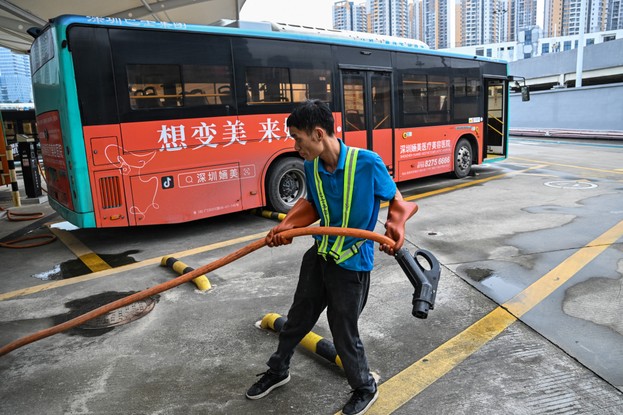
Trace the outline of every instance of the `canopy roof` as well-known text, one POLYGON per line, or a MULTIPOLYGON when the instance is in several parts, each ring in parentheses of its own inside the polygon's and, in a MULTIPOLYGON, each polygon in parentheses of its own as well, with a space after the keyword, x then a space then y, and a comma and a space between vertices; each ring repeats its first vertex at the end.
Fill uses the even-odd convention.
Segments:
POLYGON ((10 49, 18 53, 28 53, 33 39, 26 31, 32 27, 43 27, 50 19, 63 14, 71 14, 125 18, 198 24, 208 24, 221 19, 233 19, 238 20, 240 11, 246 0, 116 0, 112 1, 100 0, 77 1, 73 0, 0 0, 0 46, 10 49))

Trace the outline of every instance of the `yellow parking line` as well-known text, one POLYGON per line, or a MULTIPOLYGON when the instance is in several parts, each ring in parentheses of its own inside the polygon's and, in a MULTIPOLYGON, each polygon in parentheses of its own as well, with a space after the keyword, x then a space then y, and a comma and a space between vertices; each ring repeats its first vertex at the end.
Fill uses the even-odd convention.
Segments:
MULTIPOLYGON (((408 201, 420 199, 436 195, 453 191, 459 189, 464 188, 509 176, 520 174, 531 170, 543 168, 547 166, 547 164, 540 164, 542 165, 532 166, 523 170, 513 171, 480 179, 472 180, 460 184, 439 189, 415 195, 403 197, 408 201)), ((389 204, 388 201, 381 204, 381 208, 386 208, 389 204)))
POLYGON ((493 339, 575 275, 584 267, 623 236, 623 220, 584 247, 579 250, 531 285, 462 332, 401 372, 379 386, 379 398, 370 410, 369 414, 388 414, 392 413, 477 351, 489 341, 493 339))
MULTIPOLYGON (((118 267, 104 270, 69 279, 61 280, 0 294, 0 301, 44 291, 108 276, 141 268, 149 265, 160 264, 162 257, 157 257, 118 267)), ((267 231, 212 244, 201 247, 169 254, 179 259, 188 256, 229 246, 258 239, 265 236, 267 231)))
POLYGON ((614 170, 603 169, 591 168, 582 166, 572 165, 557 163, 552 163, 544 161, 528 159, 519 157, 512 156, 514 157, 509 157, 508 161, 517 160, 530 162, 535 163, 545 163, 549 165, 555 166, 566 167, 583 170, 594 171, 604 173, 610 173, 623 174, 623 169, 612 169, 614 170))
POLYGON ((62 229, 53 227, 49 227, 49 230, 56 235, 58 239, 66 245, 68 249, 74 253, 78 259, 80 259, 92 272, 96 272, 113 268, 95 253, 87 247, 71 233, 62 229))

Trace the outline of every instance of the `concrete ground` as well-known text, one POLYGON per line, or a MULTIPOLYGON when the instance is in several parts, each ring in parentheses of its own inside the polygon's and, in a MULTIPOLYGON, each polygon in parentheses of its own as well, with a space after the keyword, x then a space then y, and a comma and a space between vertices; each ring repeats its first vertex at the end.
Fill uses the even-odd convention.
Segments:
MULTIPOLYGON (((424 321, 411 316, 412 287, 392 257, 377 253, 369 300, 361 319, 361 332, 372 370, 380 376, 381 396, 369 413, 419 414, 623 414, 623 329, 620 324, 623 280, 621 186, 623 179, 620 162, 623 147, 579 147, 514 140, 509 161, 475 168, 476 175, 460 181, 440 177, 401 184, 402 193, 420 203, 420 212, 407 224, 408 249, 419 247, 433 251, 443 266, 436 306, 424 321)), ((74 329, 25 346, 0 358, 0 414, 336 414, 349 397, 349 388, 340 368, 299 347, 292 362, 292 381, 260 401, 249 401, 243 396, 277 345, 277 334, 254 326, 269 311, 286 315, 295 286, 300 258, 311 242, 306 236, 286 247, 257 251, 208 275, 214 289, 200 294, 190 282, 159 295, 152 311, 137 321, 105 330, 74 329)), ((80 307, 142 290, 174 278, 173 270, 158 266, 161 256, 173 253, 195 269, 262 237, 276 222, 243 212, 186 224, 142 228, 58 230, 61 239, 44 246, 22 250, 0 248, 0 347, 24 336, 59 323, 80 312, 80 307), (87 247, 113 269, 91 272, 77 259, 76 246, 87 247)), ((45 224, 61 220, 45 202, 25 205, 20 211, 43 211, 44 219, 14 223, 0 217, 0 241, 25 235, 50 233, 45 224)), ((313 331, 330 340, 331 336, 324 316, 313 331)), ((0 207, 10 206, 10 192, 0 186, 0 207)), ((383 208, 377 230, 382 233, 383 208)))

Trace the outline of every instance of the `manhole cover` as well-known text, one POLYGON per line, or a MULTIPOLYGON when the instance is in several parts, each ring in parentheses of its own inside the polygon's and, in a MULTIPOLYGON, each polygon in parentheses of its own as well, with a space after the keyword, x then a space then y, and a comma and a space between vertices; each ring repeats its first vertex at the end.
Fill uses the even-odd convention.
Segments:
POLYGON ((592 189, 598 187, 597 184, 592 183, 587 181, 551 181, 545 183, 544 182, 545 186, 564 189, 584 190, 588 189, 592 189))
POLYGON ((99 329, 117 326, 129 323, 142 317, 149 313, 154 307, 157 301, 151 297, 146 298, 112 311, 94 319, 88 321, 79 327, 81 328, 86 329, 99 329))

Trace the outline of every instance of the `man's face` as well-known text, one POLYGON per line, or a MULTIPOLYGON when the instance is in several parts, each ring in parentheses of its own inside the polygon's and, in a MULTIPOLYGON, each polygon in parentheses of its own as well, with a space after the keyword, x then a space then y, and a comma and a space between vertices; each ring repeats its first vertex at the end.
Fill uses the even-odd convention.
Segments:
POLYGON ((321 133, 320 129, 316 128, 309 134, 305 131, 292 126, 289 130, 290 135, 295 141, 294 149, 298 152, 301 157, 308 161, 312 161, 320 154, 322 149, 320 141, 320 137, 321 133))

